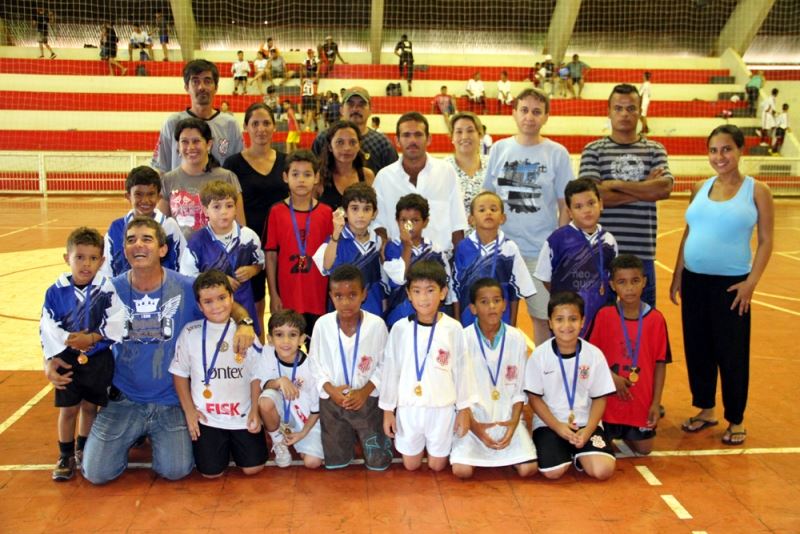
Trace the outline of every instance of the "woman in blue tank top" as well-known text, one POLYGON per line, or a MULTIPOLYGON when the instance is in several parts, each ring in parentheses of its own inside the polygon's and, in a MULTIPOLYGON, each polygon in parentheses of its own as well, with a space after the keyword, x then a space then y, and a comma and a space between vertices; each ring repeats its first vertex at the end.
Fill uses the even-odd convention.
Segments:
POLYGON ((696 432, 718 423, 715 414, 715 401, 717 373, 720 377, 725 418, 729 423, 721 441, 728 445, 740 445, 745 441, 746 433, 743 421, 748 392, 750 329, 750 304, 755 288, 769 261, 773 245, 774 209, 771 191, 768 186, 740 173, 739 162, 744 144, 744 135, 735 125, 723 125, 713 130, 707 140, 709 161, 718 175, 693 185, 691 201, 686 213, 687 226, 680 246, 670 290, 671 300, 677 305, 679 293, 681 298, 685 353, 693 405, 701 410, 682 424, 683 431, 696 432), (756 226, 758 240, 755 256, 751 254, 750 239, 756 226))

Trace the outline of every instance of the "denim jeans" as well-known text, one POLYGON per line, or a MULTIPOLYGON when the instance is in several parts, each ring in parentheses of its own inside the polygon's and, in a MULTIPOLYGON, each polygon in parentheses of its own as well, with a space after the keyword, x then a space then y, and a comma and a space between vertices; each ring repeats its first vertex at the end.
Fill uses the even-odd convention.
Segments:
POLYGON ((132 401, 121 395, 119 400, 109 402, 108 406, 99 412, 93 425, 85 448, 82 469, 84 478, 95 484, 102 484, 112 481, 121 475, 128 466, 128 451, 140 436, 146 435, 151 439, 153 457, 152 468, 157 474, 169 480, 175 480, 185 477, 191 472, 194 463, 191 441, 181 406, 171 406, 149 403, 145 404, 132 401))

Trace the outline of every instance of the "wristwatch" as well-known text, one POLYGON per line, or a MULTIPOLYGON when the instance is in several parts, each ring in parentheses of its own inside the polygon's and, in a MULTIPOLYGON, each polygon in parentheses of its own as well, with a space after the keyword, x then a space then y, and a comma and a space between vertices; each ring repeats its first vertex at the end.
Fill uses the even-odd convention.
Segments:
POLYGON ((238 321, 238 325, 241 326, 248 326, 253 327, 254 325, 254 320, 249 317, 245 317, 238 321))

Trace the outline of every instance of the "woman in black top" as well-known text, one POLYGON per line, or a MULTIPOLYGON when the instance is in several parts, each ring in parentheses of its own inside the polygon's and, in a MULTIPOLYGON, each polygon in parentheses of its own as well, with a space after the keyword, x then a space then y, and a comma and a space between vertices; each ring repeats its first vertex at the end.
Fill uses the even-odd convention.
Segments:
POLYGON ((374 180, 374 173, 365 164, 365 159, 361 149, 362 136, 357 126, 349 121, 336 121, 327 131, 327 141, 323 146, 320 156, 320 185, 318 191, 318 200, 328 205, 334 210, 341 206, 343 192, 350 185, 360 182, 365 182, 371 186, 374 180))
MULTIPOLYGON (((248 226, 262 237, 262 247, 266 236, 266 223, 271 206, 275 203, 281 201, 288 196, 288 185, 282 180, 286 155, 272 148, 272 139, 275 128, 273 111, 264 103, 258 102, 249 106, 245 112, 244 127, 250 138, 250 145, 241 152, 226 159, 223 167, 235 173, 241 184, 245 215, 248 226)), ((264 301, 266 280, 264 270, 251 280, 258 319, 264 332, 263 318, 265 307, 264 301)))

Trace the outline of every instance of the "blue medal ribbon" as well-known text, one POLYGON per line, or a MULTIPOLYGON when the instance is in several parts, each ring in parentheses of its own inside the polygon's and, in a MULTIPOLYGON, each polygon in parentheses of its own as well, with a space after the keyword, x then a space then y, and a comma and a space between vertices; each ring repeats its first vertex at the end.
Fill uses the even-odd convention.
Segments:
POLYGON ((422 366, 419 365, 417 336, 418 321, 416 315, 414 318, 414 327, 413 334, 415 363, 415 367, 417 382, 420 383, 425 368, 432 343, 438 319, 438 312, 437 312, 430 332, 426 350, 424 360, 423 358, 422 366))
POLYGON ((574 413, 574 405, 577 389, 577 383, 581 345, 581 341, 578 340, 576 348, 575 360, 572 383, 572 387, 570 388, 567 378, 566 372, 562 356, 558 348, 557 343, 553 342, 553 346, 559 363, 562 377, 569 406, 570 413, 574 413))
POLYGON ((495 372, 493 375, 485 351, 481 332, 480 332, 478 324, 478 319, 476 318, 473 324, 480 349, 488 370, 491 382, 496 391, 496 389, 503 358, 505 341, 506 337, 506 332, 503 326, 503 330, 499 355, 495 372))
MULTIPOLYGON (((212 239, 212 242, 216 243, 222 250, 224 259, 225 257, 231 266, 232 272, 234 276, 238 267, 237 256, 236 254, 228 254, 228 249, 224 242, 219 239, 213 231, 210 226, 206 226, 206 229, 209 233, 212 239)), ((232 239, 231 244, 238 244, 241 239, 241 227, 234 221, 234 227, 236 230, 236 236, 232 239)), ((236 247, 232 247, 232 249, 236 247)))
MULTIPOLYGON (((285 399, 285 398, 282 394, 283 413, 282 422, 287 425, 289 424, 290 409, 291 405, 291 401, 285 399)), ((294 384, 296 373, 300 358, 301 354, 299 350, 298 350, 295 355, 293 363, 291 375, 290 380, 294 384)), ((280 360, 277 365, 278 369, 279 378, 283 377, 282 376, 281 369, 282 365, 280 360)), ((277 353, 276 356, 277 359, 277 353)))
POLYGON ((204 372, 204 384, 207 390, 210 382, 211 374, 215 367, 218 356, 223 342, 230 326, 232 320, 228 320, 222 334, 217 342, 210 366, 207 365, 206 343, 207 331, 207 319, 203 319, 202 336, 202 360, 204 372))
POLYGON ((345 378, 345 382, 348 387, 352 387, 352 380, 355 374, 355 370, 359 344, 362 320, 360 315, 356 329, 356 336, 353 351, 351 371, 348 377, 348 371, 345 352, 341 337, 341 328, 338 316, 337 314, 337 332, 341 361, 345 378))
POLYGON ((603 231, 601 228, 597 233, 597 239, 598 261, 597 259, 598 267, 598 272, 600 284, 600 291, 601 295, 605 293, 605 288, 607 281, 605 274, 604 266, 603 247, 603 243, 602 239, 603 235, 603 231))
POLYGON ((638 360, 641 341, 644 310, 645 309, 644 305, 640 303, 638 319, 638 328, 635 348, 631 343, 631 340, 627 329, 623 310, 620 304, 617 302, 617 306, 627 351, 632 361, 631 365, 631 369, 638 369, 638 360))
POLYGON ((300 257, 306 257, 306 244, 309 234, 311 219, 311 212, 308 213, 306 220, 304 239, 301 239, 299 228, 296 217, 296 213, 293 207, 292 201, 290 196, 289 203, 289 207, 291 219, 300 257))

